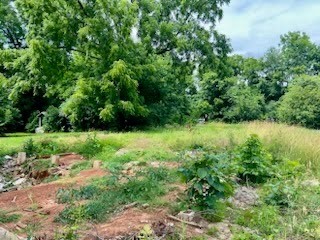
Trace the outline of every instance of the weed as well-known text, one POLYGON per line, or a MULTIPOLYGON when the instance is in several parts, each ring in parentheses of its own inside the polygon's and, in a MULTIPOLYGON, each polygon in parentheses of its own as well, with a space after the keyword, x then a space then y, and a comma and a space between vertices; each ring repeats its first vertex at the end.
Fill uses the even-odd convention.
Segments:
POLYGON ((23 147, 22 148, 25 153, 29 156, 35 155, 36 154, 38 150, 35 144, 33 139, 31 138, 27 139, 23 144, 23 147))
POLYGON ((189 200, 202 210, 211 209, 215 208, 219 200, 225 198, 229 196, 233 193, 233 189, 232 184, 229 178, 225 174, 226 170, 222 160, 225 156, 219 155, 205 155, 198 160, 194 162, 189 166, 180 169, 180 172, 184 181, 188 184, 188 194, 189 200))
POLYGON ((16 222, 20 219, 21 215, 17 214, 8 214, 8 213, 1 210, 0 211, 0 223, 7 223, 16 222))
POLYGON ((87 158, 91 158, 103 150, 103 146, 101 142, 97 137, 96 134, 88 134, 86 139, 84 143, 78 143, 78 146, 76 147, 76 151, 80 154, 87 158))
POLYGON ((283 226, 283 224, 281 224, 281 218, 280 213, 277 207, 273 206, 263 205, 258 208, 254 208, 240 211, 236 220, 237 224, 254 229, 256 229, 261 233, 267 236, 274 236, 280 232, 281 230, 281 226, 283 226))
POLYGON ((273 171, 271 167, 271 162, 272 158, 270 154, 263 148, 261 143, 257 135, 251 135, 243 145, 239 149, 239 163, 240 167, 239 171, 239 175, 243 180, 248 181, 255 183, 260 183, 265 181, 273 175, 273 171))

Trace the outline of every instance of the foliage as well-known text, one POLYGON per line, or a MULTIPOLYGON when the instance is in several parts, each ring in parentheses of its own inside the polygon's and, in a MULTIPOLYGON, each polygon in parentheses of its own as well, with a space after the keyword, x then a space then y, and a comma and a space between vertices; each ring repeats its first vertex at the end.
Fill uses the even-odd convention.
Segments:
POLYGON ((224 110, 224 115, 223 119, 228 122, 234 122, 249 121, 256 120, 261 118, 264 112, 264 96, 256 90, 244 85, 233 86, 229 89, 227 93, 228 99, 229 104, 230 102, 230 106, 224 110))
POLYGON ((56 220, 65 223, 74 223, 81 220, 86 219, 97 221, 103 221, 111 214, 124 205, 135 202, 142 203, 154 201, 156 197, 163 195, 166 191, 163 185, 167 180, 168 173, 163 169, 150 169, 141 173, 134 177, 129 178, 124 182, 119 181, 118 176, 112 176, 108 177, 102 182, 98 182, 97 185, 89 185, 78 190, 74 189, 66 190, 59 190, 57 197, 62 203, 68 203, 68 205, 59 215, 56 220), (76 205, 72 204, 76 200, 82 200, 85 199, 90 200, 83 205, 76 205))
POLYGON ((291 180, 281 181, 281 179, 276 179, 276 181, 273 181, 267 184, 265 187, 266 194, 264 200, 266 204, 276 206, 283 208, 293 207, 297 194, 297 190, 294 181, 291 180))
POLYGON ((240 166, 239 171, 239 175, 243 180, 252 182, 257 183, 263 182, 273 175, 273 170, 271 166, 271 162, 272 158, 270 154, 263 148, 262 144, 257 135, 251 135, 246 141, 239 149, 239 164, 240 166))
POLYGON ((34 140, 31 138, 27 139, 23 144, 23 147, 22 148, 25 153, 29 156, 34 155, 36 154, 38 149, 35 144, 34 140))
POLYGON ((54 132, 67 131, 69 127, 66 119, 61 113, 59 109, 53 106, 49 106, 49 108, 44 112, 46 113, 43 118, 43 126, 46 132, 54 132))
POLYGON ((21 215, 17 214, 9 214, 1 210, 0 213, 0 223, 3 224, 9 223, 16 222, 20 219, 21 215))
POLYGON ((281 102, 278 110, 279 118, 282 121, 292 124, 298 124, 306 127, 315 128, 320 128, 320 121, 319 123, 320 116, 320 78, 316 76, 313 77, 309 76, 300 76, 295 79, 294 80, 288 91, 284 96, 281 102))
POLYGON ((258 208, 255 208, 246 210, 242 210, 238 215, 237 220, 236 220, 239 225, 251 228, 252 229, 258 229, 259 231, 260 232, 266 236, 271 237, 275 236, 279 231, 280 231, 279 226, 281 226, 281 220, 280 213, 277 207, 271 206, 263 205, 258 208))
POLYGON ((231 195, 233 191, 232 183, 225 174, 225 165, 221 161, 224 156, 220 155, 215 155, 205 155, 201 158, 190 164, 190 166, 180 169, 181 174, 184 181, 188 184, 188 188, 187 192, 190 201, 198 207, 203 210, 210 209, 215 209, 219 200, 227 197, 231 195))
POLYGON ((103 150, 103 146, 101 142, 97 137, 96 134, 88 134, 86 139, 84 143, 79 143, 76 148, 76 152, 82 155, 87 158, 91 158, 103 150))

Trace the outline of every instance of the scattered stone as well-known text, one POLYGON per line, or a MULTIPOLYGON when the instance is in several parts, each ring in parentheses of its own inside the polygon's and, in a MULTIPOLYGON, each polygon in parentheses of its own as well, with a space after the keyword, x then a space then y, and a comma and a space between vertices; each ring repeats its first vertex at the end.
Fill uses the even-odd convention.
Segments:
POLYGON ((25 178, 21 178, 13 182, 13 185, 16 186, 20 185, 26 182, 28 180, 25 178))
POLYGON ((51 163, 55 165, 59 165, 60 163, 59 159, 60 161, 60 155, 52 155, 51 158, 51 163))
POLYGON ((255 189, 251 187, 242 186, 236 189, 234 197, 230 198, 229 201, 235 206, 240 208, 245 209, 251 206, 257 205, 259 198, 259 197, 255 189))
POLYGON ((4 188, 5 184, 4 184, 0 182, 0 190, 1 192, 4 188))
POLYGON ((5 229, 1 227, 0 228, 0 239, 3 240, 25 240, 27 239, 17 236, 16 234, 12 233, 5 229))
POLYGON ((11 156, 7 155, 3 157, 5 158, 4 159, 8 161, 8 160, 12 160, 13 158, 11 156))
POLYGON ((318 180, 314 179, 312 180, 307 180, 302 182, 302 186, 309 187, 316 187, 320 186, 320 182, 318 180))
POLYGON ((102 164, 102 162, 98 160, 95 160, 93 163, 93 168, 96 169, 100 169, 102 164))
POLYGON ((16 164, 19 165, 23 164, 27 159, 26 152, 19 152, 18 155, 18 157, 16 161, 16 164))
POLYGON ((191 222, 192 222, 195 216, 195 212, 190 210, 186 210, 188 211, 180 212, 177 216, 178 218, 184 221, 191 222))
POLYGON ((148 208, 150 205, 147 203, 146 203, 141 206, 144 208, 148 208))
POLYGON ((134 167, 138 166, 140 163, 139 161, 132 161, 127 163, 126 163, 123 168, 125 169, 123 170, 128 170, 133 168, 134 167))
POLYGON ((117 156, 121 156, 126 154, 130 151, 128 149, 122 148, 123 149, 119 149, 115 154, 117 156))

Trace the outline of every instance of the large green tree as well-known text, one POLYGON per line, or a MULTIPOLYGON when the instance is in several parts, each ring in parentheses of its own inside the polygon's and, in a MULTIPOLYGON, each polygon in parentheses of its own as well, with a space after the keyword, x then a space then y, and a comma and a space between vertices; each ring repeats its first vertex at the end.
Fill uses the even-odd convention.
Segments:
MULTIPOLYGON (((191 1, 137 0, 133 1, 121 0, 17 0, 4 3, 18 20, 17 24, 22 30, 27 29, 21 46, 17 47, 7 39, 3 45, 10 45, 20 50, 2 51, 3 60, 0 64, 7 68, 10 85, 10 98, 19 103, 22 95, 32 94, 43 98, 45 108, 51 105, 59 107, 61 112, 68 116, 74 127, 80 129, 117 127, 122 129, 134 125, 151 123, 160 124, 170 121, 181 122, 189 113, 190 103, 188 95, 193 87, 193 77, 196 70, 202 74, 209 69, 213 69, 223 76, 227 55, 230 51, 228 40, 214 30, 216 21, 222 18, 222 6, 230 0, 191 1)), ((15 31, 19 37, 20 31, 17 27, 15 31)), ((0 15, 1 20, 5 21, 4 15, 0 15)), ((32 109, 43 111, 44 109, 32 109)))

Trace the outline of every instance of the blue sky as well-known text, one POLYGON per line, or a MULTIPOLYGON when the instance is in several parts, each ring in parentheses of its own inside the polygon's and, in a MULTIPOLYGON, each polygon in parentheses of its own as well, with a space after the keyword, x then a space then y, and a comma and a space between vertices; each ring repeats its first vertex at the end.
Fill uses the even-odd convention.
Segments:
POLYGON ((230 4, 224 7, 224 16, 221 22, 217 22, 217 30, 222 33, 227 35, 231 40, 233 48, 236 53, 243 54, 249 56, 261 56, 266 50, 272 46, 277 46, 280 40, 280 35, 292 31, 302 31, 307 33, 315 43, 320 44, 320 0, 231 0, 230 4))

